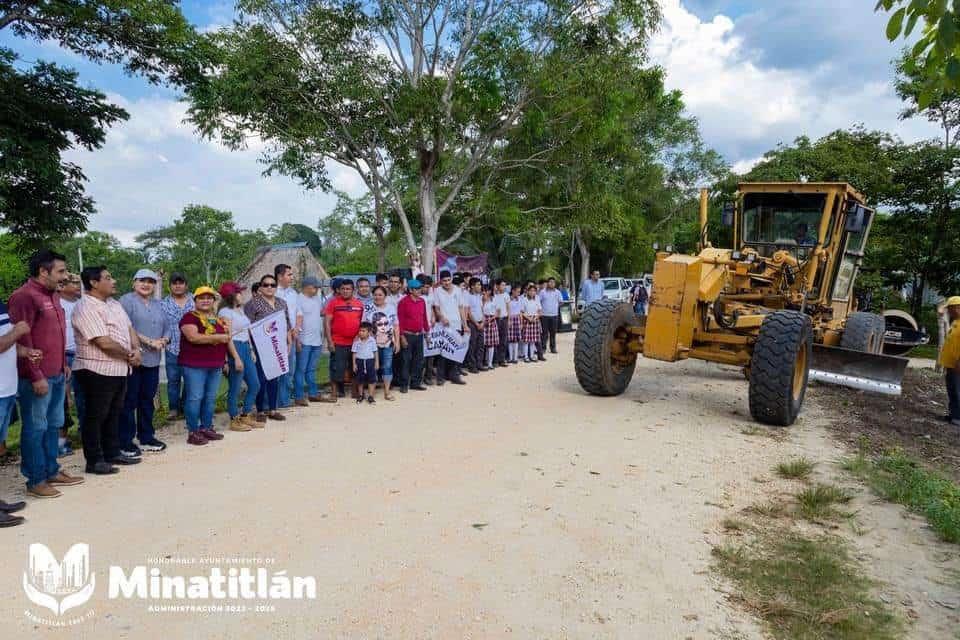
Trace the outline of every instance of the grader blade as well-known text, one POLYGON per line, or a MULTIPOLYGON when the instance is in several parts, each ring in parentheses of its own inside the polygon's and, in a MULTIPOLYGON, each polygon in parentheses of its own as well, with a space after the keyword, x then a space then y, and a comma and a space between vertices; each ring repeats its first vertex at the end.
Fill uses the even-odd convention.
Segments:
POLYGON ((900 395, 902 391, 902 379, 908 362, 908 358, 867 353, 843 348, 813 344, 813 359, 808 376, 812 380, 890 395, 900 395))

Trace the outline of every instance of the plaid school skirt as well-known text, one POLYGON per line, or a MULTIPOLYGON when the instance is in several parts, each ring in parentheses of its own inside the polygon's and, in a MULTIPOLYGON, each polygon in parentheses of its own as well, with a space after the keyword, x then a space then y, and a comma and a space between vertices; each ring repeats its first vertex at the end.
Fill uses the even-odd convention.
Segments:
POLYGON ((508 324, 507 337, 508 343, 519 343, 521 340, 521 316, 516 315, 508 317, 508 324))
POLYGON ((538 343, 541 338, 541 325, 538 319, 531 321, 524 319, 522 322, 522 333, 521 331, 522 342, 527 343, 538 343))
POLYGON ((484 347, 494 347, 499 346, 499 329, 496 317, 494 316, 485 316, 484 321, 484 347))

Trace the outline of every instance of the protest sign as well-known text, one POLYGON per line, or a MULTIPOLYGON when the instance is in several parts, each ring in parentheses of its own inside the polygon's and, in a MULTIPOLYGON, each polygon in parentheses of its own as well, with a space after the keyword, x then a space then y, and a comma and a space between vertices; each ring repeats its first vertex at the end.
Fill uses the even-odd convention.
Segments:
POLYGON ((424 357, 440 355, 447 359, 458 363, 462 363, 466 355, 470 342, 457 332, 437 323, 425 337, 424 344, 424 357))
POLYGON ((249 330, 253 342, 257 352, 257 356, 264 372, 266 379, 271 380, 289 372, 288 350, 286 341, 287 327, 286 312, 278 311, 250 325, 249 330))

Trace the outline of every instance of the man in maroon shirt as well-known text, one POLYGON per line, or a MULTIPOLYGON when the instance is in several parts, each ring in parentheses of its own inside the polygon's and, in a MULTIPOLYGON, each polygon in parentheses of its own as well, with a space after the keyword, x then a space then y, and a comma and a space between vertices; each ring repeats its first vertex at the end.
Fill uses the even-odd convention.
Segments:
POLYGON ((419 390, 426 390, 422 383, 423 370, 424 366, 423 345, 424 337, 429 330, 429 324, 427 316, 426 304, 421 295, 422 283, 416 279, 410 279, 408 283, 408 295, 400 299, 397 310, 401 341, 401 365, 399 369, 399 380, 401 393, 406 393, 408 389, 419 390))
POLYGON ((67 281, 65 256, 47 250, 40 250, 29 259, 29 280, 11 295, 8 304, 11 322, 27 322, 31 331, 19 339, 19 344, 28 349, 39 349, 43 355, 40 359, 18 358, 18 390, 21 419, 21 471, 26 478, 28 494, 40 498, 54 498, 62 495, 54 485, 73 485, 83 483, 83 478, 70 476, 61 470, 57 461, 59 429, 64 423, 64 404, 65 384, 71 374, 65 360, 65 315, 59 300, 58 288, 67 281))

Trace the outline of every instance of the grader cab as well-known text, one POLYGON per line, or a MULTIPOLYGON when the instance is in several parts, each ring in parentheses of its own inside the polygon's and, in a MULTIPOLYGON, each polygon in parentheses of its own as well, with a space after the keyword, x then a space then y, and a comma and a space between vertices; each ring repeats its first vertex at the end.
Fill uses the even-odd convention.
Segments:
POLYGON ((793 423, 800 412, 809 378, 883 393, 898 394, 907 359, 882 355, 885 327, 883 316, 855 310, 854 286, 874 215, 861 194, 846 183, 741 183, 736 204, 723 207, 722 222, 732 228, 734 249, 713 248, 706 237, 707 191, 701 193, 699 254, 657 253, 648 315, 639 318, 629 304, 604 299, 587 306, 580 319, 575 342, 575 369, 579 383, 588 393, 605 396, 622 394, 632 378, 638 355, 669 362, 693 358, 742 367, 749 382, 749 406, 753 418, 763 423, 785 426, 793 423))

